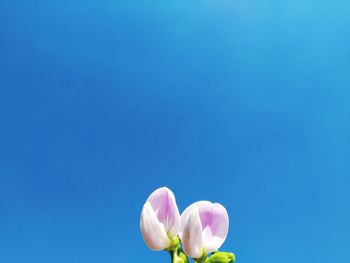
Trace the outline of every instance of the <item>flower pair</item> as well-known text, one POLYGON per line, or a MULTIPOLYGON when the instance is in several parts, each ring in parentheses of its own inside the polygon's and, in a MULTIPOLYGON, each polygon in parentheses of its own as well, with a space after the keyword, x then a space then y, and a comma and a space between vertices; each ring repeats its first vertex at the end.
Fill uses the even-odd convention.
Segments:
POLYGON ((221 205, 217 203, 212 203, 208 201, 201 201, 194 203, 185 209, 185 211, 180 215, 176 202, 174 194, 168 188, 164 187, 156 190, 150 195, 143 207, 141 215, 140 224, 143 239, 150 249, 155 250, 162 250, 169 249, 180 236, 183 248, 187 256, 197 259, 215 251, 222 245, 226 238, 229 226, 229 218, 226 209, 221 205))

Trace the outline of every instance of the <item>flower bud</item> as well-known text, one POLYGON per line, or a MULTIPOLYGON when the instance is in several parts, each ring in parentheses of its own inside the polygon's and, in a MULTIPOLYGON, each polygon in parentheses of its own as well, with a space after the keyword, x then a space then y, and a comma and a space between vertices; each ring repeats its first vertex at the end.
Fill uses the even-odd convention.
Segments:
POLYGON ((200 258, 206 253, 211 253, 218 249, 222 245, 226 238, 229 226, 229 218, 226 209, 220 204, 207 201, 199 201, 189 206, 181 215, 181 232, 183 246, 185 253, 193 258, 200 258))
POLYGON ((176 236, 180 230, 180 214, 176 202, 175 197, 171 190, 165 187, 156 190, 150 195, 143 207, 140 220, 140 226, 144 241, 150 249, 155 250, 163 250, 170 246, 171 242, 176 236))
POLYGON ((207 262, 210 263, 230 263, 235 261, 235 255, 233 253, 225 252, 215 252, 217 253, 213 253, 209 258, 207 262))

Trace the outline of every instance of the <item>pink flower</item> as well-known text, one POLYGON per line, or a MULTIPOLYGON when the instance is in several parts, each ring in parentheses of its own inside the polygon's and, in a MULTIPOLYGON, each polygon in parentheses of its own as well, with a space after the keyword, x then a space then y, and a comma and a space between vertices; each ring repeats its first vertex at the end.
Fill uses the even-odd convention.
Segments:
POLYGON ((167 188, 163 187, 156 190, 150 195, 143 207, 140 220, 140 226, 144 241, 150 249, 155 250, 163 250, 169 247, 172 240, 176 237, 180 230, 180 215, 173 192, 167 188))
POLYGON ((181 228, 183 249, 187 255, 193 258, 199 258, 205 253, 211 253, 218 249, 224 242, 228 233, 229 225, 229 218, 226 209, 220 204, 207 201, 199 201, 189 206, 181 215, 181 228))

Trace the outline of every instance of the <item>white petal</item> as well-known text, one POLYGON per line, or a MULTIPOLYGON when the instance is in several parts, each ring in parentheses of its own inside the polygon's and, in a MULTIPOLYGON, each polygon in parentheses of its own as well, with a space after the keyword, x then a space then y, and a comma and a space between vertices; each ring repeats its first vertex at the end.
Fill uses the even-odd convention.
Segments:
POLYGON ((186 219, 192 210, 196 207, 196 203, 194 203, 190 205, 182 212, 181 217, 181 229, 179 235, 182 240, 182 238, 183 232, 185 219, 186 219))
POLYGON ((193 258, 198 258, 202 256, 202 228, 198 210, 197 207, 195 207, 189 211, 186 212, 186 217, 185 215, 182 222, 181 220, 182 226, 182 241, 184 250, 187 255, 193 258))
POLYGON ((140 226, 144 241, 150 249, 155 250, 164 250, 170 245, 170 241, 167 235, 163 224, 159 222, 159 221, 150 203, 147 201, 143 208, 141 215, 140 222, 140 226))

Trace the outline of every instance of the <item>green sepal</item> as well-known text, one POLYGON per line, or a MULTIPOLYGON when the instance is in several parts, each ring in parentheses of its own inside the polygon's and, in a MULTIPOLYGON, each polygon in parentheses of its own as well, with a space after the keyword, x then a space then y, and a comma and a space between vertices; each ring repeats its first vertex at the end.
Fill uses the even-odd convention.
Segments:
POLYGON ((194 262, 199 263, 204 263, 208 262, 208 257, 206 252, 203 248, 203 252, 201 257, 199 258, 194 259, 194 262))

